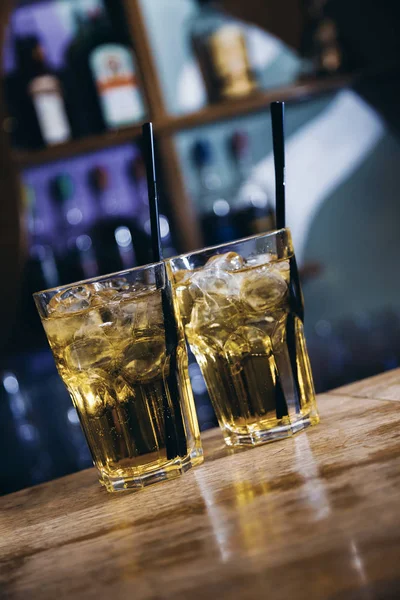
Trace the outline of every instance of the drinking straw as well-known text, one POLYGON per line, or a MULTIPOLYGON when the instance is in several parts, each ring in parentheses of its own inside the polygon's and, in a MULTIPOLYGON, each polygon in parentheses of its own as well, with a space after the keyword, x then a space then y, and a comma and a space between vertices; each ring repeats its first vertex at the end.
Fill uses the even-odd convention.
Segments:
MULTIPOLYGON (((162 307, 163 315, 167 356, 169 357, 169 372, 167 378, 167 383, 169 391, 169 395, 163 392, 163 404, 166 438, 167 459, 173 459, 179 456, 184 457, 187 453, 187 447, 186 438, 179 399, 180 397, 178 381, 179 377, 177 359, 178 334, 172 300, 172 291, 166 272, 165 266, 163 263, 164 280, 161 286, 162 307)), ((146 169, 151 227, 151 238, 153 258, 154 262, 159 262, 163 260, 163 255, 159 222, 158 199, 153 130, 152 122, 143 124, 142 131, 143 153, 146 169)))
MULTIPOLYGON (((284 125, 284 102, 273 102, 271 105, 271 113, 275 174, 276 198, 276 223, 277 229, 286 228, 285 175, 285 148, 284 125)), ((304 321, 304 308, 298 270, 294 254, 290 259, 290 276, 291 298, 293 310, 303 323, 304 321)))
POLYGON ((284 135, 284 102, 272 102, 271 107, 272 133, 273 139, 273 148, 275 172, 276 196, 276 226, 278 230, 286 227, 285 218, 285 158, 284 135))
POLYGON ((154 146, 153 127, 151 122, 143 124, 142 129, 143 149, 147 180, 150 216, 151 228, 151 239, 153 259, 154 262, 159 262, 163 260, 163 255, 160 231, 158 203, 158 195, 156 178, 155 157, 154 146))
MULTIPOLYGON (((284 102, 273 102, 271 105, 271 114, 275 176, 276 198, 276 224, 278 230, 286 227, 286 218, 285 175, 285 148, 284 125, 284 102)), ((296 324, 295 320, 297 316, 303 323, 304 317, 304 309, 297 264, 294 254, 289 258, 290 272, 289 293, 290 311, 287 317, 286 330, 286 339, 297 399, 297 409, 300 410, 301 406, 301 391, 297 368, 296 329, 296 324)), ((282 409, 280 405, 282 402, 282 395, 278 391, 277 396, 277 417, 282 417, 282 409)))

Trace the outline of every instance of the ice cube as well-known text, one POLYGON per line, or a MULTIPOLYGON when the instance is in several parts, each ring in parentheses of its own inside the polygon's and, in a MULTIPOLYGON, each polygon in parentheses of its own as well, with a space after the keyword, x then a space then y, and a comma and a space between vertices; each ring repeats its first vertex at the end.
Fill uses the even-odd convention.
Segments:
POLYGON ((211 257, 207 262, 204 268, 207 269, 216 269, 224 271, 232 271, 240 269, 244 267, 244 261, 242 257, 238 254, 234 252, 230 252, 223 254, 218 254, 211 257))
POLYGON ((161 304, 161 295, 159 291, 153 292, 149 292, 147 288, 146 291, 141 291, 139 295, 135 292, 122 292, 105 306, 99 308, 102 321, 100 325, 101 332, 111 340, 126 339, 131 338, 134 330, 147 330, 157 326, 161 326, 163 322, 163 316, 161 304))
POLYGON ((239 329, 238 331, 242 336, 246 338, 250 346, 252 354, 270 356, 272 353, 272 346, 270 337, 265 331, 258 327, 254 326, 247 326, 239 329))
POLYGON ((80 411, 93 418, 98 418, 102 416, 107 408, 114 408, 116 404, 115 394, 108 375, 105 371, 98 369, 78 375, 68 381, 69 387, 80 411))
POLYGON ((74 335, 76 330, 78 318, 71 317, 62 319, 56 318, 47 318, 43 323, 49 341, 53 349, 58 348, 57 353, 74 339, 74 335))
POLYGON ((71 322, 71 326, 74 325, 75 329, 73 337, 76 340, 84 338, 85 340, 95 338, 97 338, 102 335, 102 329, 103 324, 112 318, 112 314, 109 309, 100 305, 87 311, 82 315, 80 315, 71 322))
POLYGON ((252 256, 249 257, 246 261, 246 266, 253 267, 258 266, 265 265, 275 260, 276 260, 276 256, 270 253, 262 253, 264 254, 259 254, 252 256))
POLYGON ((173 277, 175 285, 178 286, 183 285, 189 282, 190 279, 194 272, 187 270, 182 270, 173 273, 173 277))
POLYGON ((149 286, 140 282, 129 282, 127 278, 118 276, 107 280, 96 282, 92 284, 97 297, 110 301, 118 301, 135 297, 154 291, 155 286, 149 286))
POLYGON ((272 347, 270 337, 261 329, 255 326, 243 326, 236 329, 234 333, 229 337, 224 346, 225 353, 231 365, 231 371, 239 372, 242 367, 242 358, 247 355, 252 355, 270 357, 272 354, 272 347))
POLYGON ((231 296, 238 296, 240 288, 240 281, 239 274, 220 270, 204 269, 195 273, 192 278, 189 290, 194 300, 195 299, 204 296, 210 296, 220 298, 231 296))
POLYGON ((155 285, 146 285, 139 282, 133 284, 128 288, 119 290, 118 294, 115 298, 120 302, 126 302, 139 301, 157 292, 157 289, 155 285))
POLYGON ((123 292, 124 297, 123 299, 118 296, 111 300, 106 305, 99 308, 99 313, 102 321, 99 326, 102 333, 113 343, 120 339, 126 339, 131 337, 131 332, 134 316, 137 309, 134 294, 125 297, 129 292, 123 292))
POLYGON ((113 348, 105 336, 86 336, 75 341, 65 348, 64 355, 66 363, 71 370, 80 371, 102 366, 104 367, 111 362, 113 354, 113 348))
MULTIPOLYGON (((122 328, 121 324, 119 323, 117 315, 111 314, 109 320, 101 323, 99 326, 99 333, 105 336, 111 345, 115 344, 121 339, 126 339, 126 337, 130 336, 130 329, 127 330, 122 328)), ((83 332, 83 330, 80 331, 83 332)))
POLYGON ((273 269, 277 270, 289 285, 290 277, 290 267, 289 260, 280 260, 282 261, 275 262, 273 265, 273 269))
POLYGON ((97 281, 92 284, 94 289, 96 293, 100 293, 101 294, 109 292, 116 292, 129 289, 129 284, 126 278, 122 277, 114 277, 103 281, 97 281))
POLYGON ((165 339, 163 330, 154 328, 146 335, 132 339, 126 346, 119 359, 122 365, 122 372, 124 376, 130 383, 141 382, 145 382, 161 376, 166 359, 166 354, 165 339))
POLYGON ((217 255, 210 258, 203 269, 194 272, 191 278, 191 284, 189 289, 194 299, 204 295, 217 295, 218 297, 237 296, 239 293, 241 277, 241 273, 234 273, 243 267, 244 262, 241 256, 233 252, 217 255))
POLYGON ((137 330, 145 331, 156 327, 161 327, 163 324, 163 317, 161 293, 158 289, 149 293, 140 294, 138 298, 136 295, 132 301, 121 303, 121 310, 127 319, 129 316, 131 319, 134 335, 137 330))
POLYGON ((240 325, 244 318, 243 307, 240 302, 236 302, 229 298, 223 297, 220 298, 220 303, 214 299, 211 303, 209 297, 196 300, 192 312, 190 323, 188 329, 200 335, 206 335, 215 340, 216 345, 221 346, 233 330, 240 325))
POLYGON ((103 282, 102 284, 105 288, 110 289, 114 289, 120 291, 127 290, 131 287, 126 277, 115 276, 103 282))
POLYGON ((260 312, 276 308, 283 302, 287 293, 287 285, 280 272, 267 268, 263 268, 252 271, 245 274, 240 291, 242 300, 248 304, 253 311, 260 312))
POLYGON ((51 300, 48 305, 48 313, 52 316, 71 314, 82 311, 88 308, 91 303, 92 291, 88 285, 81 285, 57 293, 51 300))
POLYGON ((196 300, 193 306, 189 327, 197 332, 201 332, 204 327, 208 327, 209 323, 213 318, 213 314, 210 307, 204 299, 200 298, 201 299, 196 300))
POLYGON ((124 377, 121 375, 116 378, 114 385, 117 395, 118 403, 123 404, 127 403, 132 400, 134 396, 134 392, 124 377))

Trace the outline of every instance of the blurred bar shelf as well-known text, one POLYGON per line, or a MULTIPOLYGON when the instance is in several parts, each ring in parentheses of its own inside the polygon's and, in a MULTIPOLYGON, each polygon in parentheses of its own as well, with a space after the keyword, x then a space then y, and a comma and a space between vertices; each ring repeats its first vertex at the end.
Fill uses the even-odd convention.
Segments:
MULTIPOLYGON (((231 119, 266 110, 271 102, 279 100, 288 102, 293 101, 300 101, 339 89, 351 84, 355 78, 353 74, 328 79, 299 82, 292 85, 268 90, 237 100, 215 104, 211 104, 198 111, 180 116, 165 116, 153 119, 155 133, 159 136, 168 136, 186 129, 190 129, 207 124, 231 119)), ((71 141, 67 143, 36 150, 17 150, 13 152, 14 159, 20 168, 25 168, 72 157, 81 154, 102 149, 132 141, 141 135, 141 126, 135 126, 71 141)))
POLYGON ((73 140, 69 142, 35 150, 13 150, 13 157, 18 166, 22 168, 37 166, 51 162, 71 158, 77 155, 96 151, 128 142, 132 141, 141 134, 141 126, 131 127, 73 140))
POLYGON ((164 135, 214 122, 218 122, 269 109, 269 103, 276 101, 301 101, 309 98, 340 89, 352 83, 354 77, 349 75, 323 80, 312 80, 305 82, 298 82, 290 86, 275 88, 255 93, 244 98, 210 105, 196 112, 187 114, 177 117, 170 117, 159 120, 156 124, 156 130, 159 135, 164 135))

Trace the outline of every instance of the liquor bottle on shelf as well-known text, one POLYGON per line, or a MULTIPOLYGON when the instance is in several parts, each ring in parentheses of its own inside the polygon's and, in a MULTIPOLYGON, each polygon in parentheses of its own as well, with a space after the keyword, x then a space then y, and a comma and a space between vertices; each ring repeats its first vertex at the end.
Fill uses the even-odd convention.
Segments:
POLYGON ((20 352, 21 348, 28 350, 41 347, 45 344, 45 337, 32 296, 33 293, 44 289, 55 287, 61 283, 59 270, 53 248, 52 241, 49 231, 47 231, 38 207, 37 196, 35 188, 25 184, 22 188, 22 198, 25 205, 25 218, 27 234, 27 254, 21 276, 21 289, 18 316, 12 337, 9 344, 10 352, 20 352))
POLYGON ((317 75, 324 76, 334 75, 344 70, 344 63, 342 51, 339 42, 336 24, 333 19, 325 18, 318 25, 314 37, 314 41, 317 53, 317 75))
POLYGON ((88 233, 83 210, 77 199, 74 181, 70 173, 60 173, 50 181, 50 194, 58 209, 59 219, 59 233, 60 239, 58 263, 62 283, 69 283, 93 277, 99 274, 98 266, 91 237, 88 233))
POLYGON ((206 86, 210 102, 225 99, 230 99, 248 95, 257 89, 258 85, 255 73, 251 66, 246 43, 246 36, 243 24, 239 21, 218 10, 215 6, 213 0, 197 0, 200 10, 190 22, 190 36, 194 52, 199 64, 206 86))
POLYGON ((197 172, 199 191, 197 203, 200 208, 203 233, 207 245, 219 244, 233 240, 237 237, 236 230, 232 218, 232 214, 231 207, 225 196, 226 191, 223 186, 221 179, 215 164, 215 159, 212 145, 208 140, 200 139, 193 145, 192 154, 192 159, 197 172))
POLYGON ((52 246, 47 239, 41 239, 34 235, 28 253, 28 264, 27 273, 29 273, 29 286, 31 293, 46 289, 55 287, 60 284, 60 276, 54 252, 52 246))
POLYGON ((27 113, 24 117, 24 122, 28 123, 31 117, 37 123, 29 123, 28 127, 36 129, 33 135, 34 139, 33 145, 53 145, 65 142, 71 138, 71 130, 60 81, 56 74, 52 71, 47 61, 44 49, 36 35, 23 36, 15 39, 15 50, 18 65, 20 86, 21 92, 27 96, 30 106, 27 113))
MULTIPOLYGON (((129 179, 133 182, 135 194, 138 200, 138 210, 137 221, 139 226, 146 234, 148 239, 147 243, 147 247, 150 251, 151 245, 151 227, 148 200, 148 194, 145 163, 140 153, 128 163, 128 173, 129 179)), ((172 238, 171 230, 169 221, 166 215, 160 212, 159 216, 160 226, 160 232, 163 248, 163 253, 166 258, 174 256, 178 254, 172 238)), ((148 262, 152 259, 150 252, 148 256, 148 262)))
POLYGON ((2 123, 3 130, 10 135, 11 143, 13 147, 27 149, 35 149, 43 145, 43 141, 34 107, 26 91, 26 84, 20 69, 4 74, 3 82, 4 96, 7 108, 8 116, 2 123))
POLYGON ((274 229, 275 223, 275 216, 266 192, 259 184, 252 181, 250 177, 253 163, 250 140, 247 132, 242 130, 238 130, 229 138, 229 148, 234 164, 237 176, 234 185, 234 214, 233 218, 240 238, 268 231, 274 229))
POLYGON ((313 71, 312 76, 324 77, 345 71, 347 66, 340 42, 340 38, 335 21, 328 13, 325 7, 328 3, 324 0, 305 0, 304 4, 306 19, 306 25, 303 32, 302 47, 302 54, 310 61, 313 71))
POLYGON ((81 135, 132 125, 143 120, 145 113, 143 98, 140 88, 133 50, 125 43, 125 39, 112 28, 104 12, 99 10, 86 17, 76 12, 76 35, 66 52, 67 73, 69 94, 74 105, 74 112, 81 135))
POLYGON ((22 197, 25 205, 28 243, 28 258, 26 270, 27 279, 27 283, 31 293, 45 289, 55 287, 60 284, 60 278, 54 252, 52 246, 52 241, 38 209, 38 203, 35 189, 31 185, 24 184, 22 188, 22 197))
POLYGON ((149 250, 148 237, 138 226, 133 209, 128 213, 121 205, 118 198, 118 194, 111 184, 109 170, 104 166, 98 166, 92 168, 88 175, 89 186, 97 202, 100 215, 91 232, 101 274, 113 272, 129 268, 149 262, 148 257, 149 250))

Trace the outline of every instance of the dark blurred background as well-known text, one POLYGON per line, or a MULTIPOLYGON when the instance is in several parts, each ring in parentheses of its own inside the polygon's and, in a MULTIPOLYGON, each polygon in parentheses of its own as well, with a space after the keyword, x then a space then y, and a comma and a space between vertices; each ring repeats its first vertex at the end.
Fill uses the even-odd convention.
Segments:
MULTIPOLYGON (((76 413, 57 372, 32 301, 32 292, 148 262, 150 258, 146 181, 140 146, 140 124, 149 118, 154 122, 161 182, 161 228, 166 256, 274 229, 274 188, 269 103, 278 99, 286 101, 288 223, 292 229, 305 295, 307 337, 317 392, 397 367, 400 363, 400 299, 398 279, 400 205, 399 200, 400 42, 398 0, 264 0, 214 0, 6 0, 0 9, 3 36, 1 134, 2 219, 0 223, 1 327, 0 350, 1 494, 88 467, 92 463, 76 413)), ((217 424, 197 363, 191 358, 190 374, 202 431, 217 424)))

